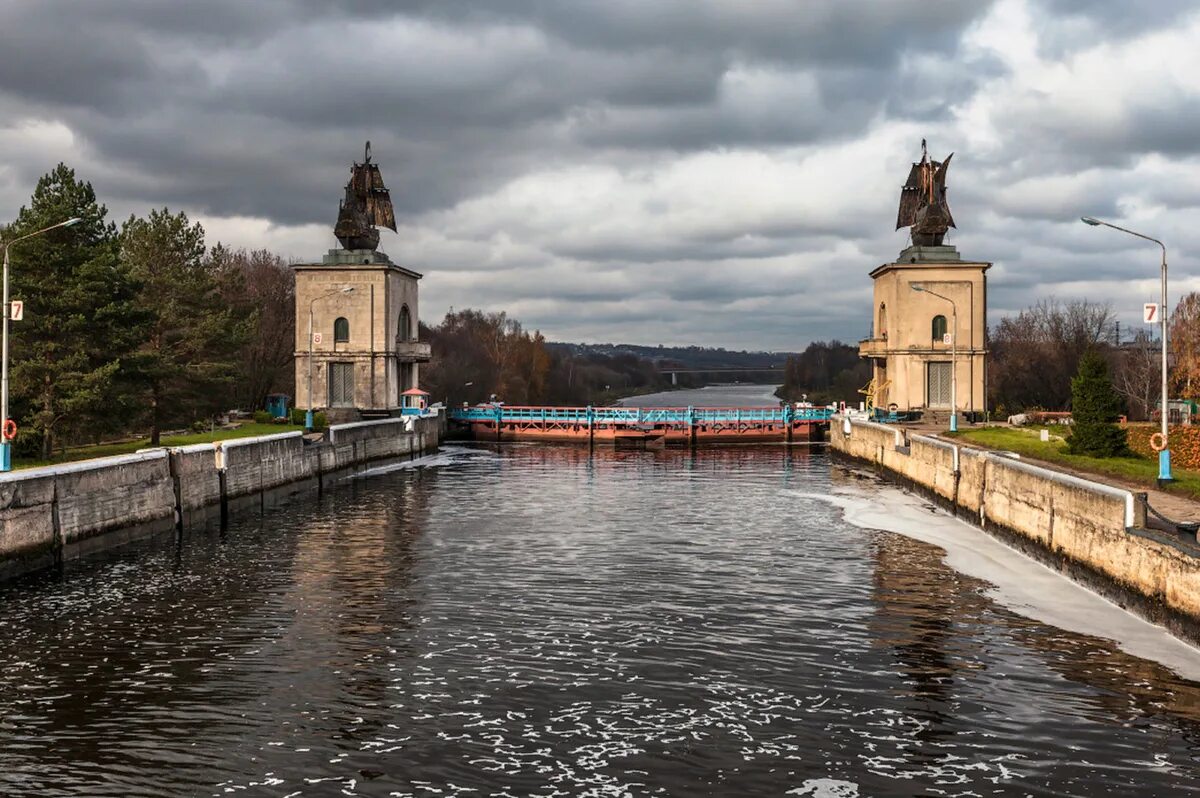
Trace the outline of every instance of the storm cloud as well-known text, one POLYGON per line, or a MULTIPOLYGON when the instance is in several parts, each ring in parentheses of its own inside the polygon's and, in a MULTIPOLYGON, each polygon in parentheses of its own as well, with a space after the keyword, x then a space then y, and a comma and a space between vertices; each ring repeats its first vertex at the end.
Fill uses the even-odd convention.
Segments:
POLYGON ((0 0, 1 200, 12 218, 41 174, 64 160, 94 185, 117 219, 164 205, 202 220, 212 242, 273 249, 294 260, 314 260, 335 243, 330 230, 349 165, 368 138, 397 204, 400 233, 383 232, 382 249, 424 275, 422 316, 433 322, 451 306, 506 310, 553 339, 796 349, 815 339, 855 340, 869 332, 870 270, 906 246, 905 233, 892 231, 898 188, 925 137, 935 157, 955 151, 950 194, 959 228, 950 235, 965 256, 991 262, 992 320, 1050 295, 1110 301, 1128 323, 1153 296, 1158 254, 1131 238, 1081 225, 1079 215, 1094 214, 1161 236, 1171 247, 1174 295, 1195 289, 1200 201, 1200 14, 1187 2, 1156 3, 1131 16, 1128 3, 1027 0, 964 3, 947 0, 606 0, 210 0, 202 4, 157 0, 0 0))

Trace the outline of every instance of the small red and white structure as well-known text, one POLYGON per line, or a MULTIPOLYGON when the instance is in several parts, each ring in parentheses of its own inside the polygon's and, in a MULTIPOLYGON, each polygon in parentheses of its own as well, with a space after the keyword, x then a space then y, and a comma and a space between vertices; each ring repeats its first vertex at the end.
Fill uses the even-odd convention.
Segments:
POLYGON ((429 403, 430 394, 416 387, 401 392, 401 414, 405 416, 412 415, 422 415, 427 411, 429 403))

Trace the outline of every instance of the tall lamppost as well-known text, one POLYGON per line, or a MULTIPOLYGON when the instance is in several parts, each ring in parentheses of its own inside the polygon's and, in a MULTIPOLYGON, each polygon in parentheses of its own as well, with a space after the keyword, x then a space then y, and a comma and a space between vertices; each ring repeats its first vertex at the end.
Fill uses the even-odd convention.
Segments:
MULTIPOLYGON (((74 217, 16 238, 3 243, 3 327, 0 357, 0 423, 7 427, 9 418, 9 325, 11 313, 9 282, 10 265, 9 252, 11 246, 21 241, 59 228, 72 226, 82 220, 78 217, 74 217)), ((5 436, 0 436, 0 472, 11 471, 11 441, 5 436)))
POLYGON ((957 432, 957 372, 956 355, 957 333, 958 329, 957 320, 957 307, 955 302, 950 298, 930 290, 922 285, 910 283, 910 288, 915 291, 922 292, 941 299, 950 303, 952 310, 951 339, 951 394, 950 401, 951 405, 950 426, 950 432, 957 432))
POLYGON ((314 323, 314 308, 315 302, 338 294, 348 294, 354 291, 353 285, 344 287, 315 297, 310 301, 310 306, 308 322, 308 355, 307 408, 305 420, 305 429, 311 431, 314 425, 313 402, 313 369, 314 347, 313 329, 314 323))
POLYGON ((1161 247, 1161 303, 1160 312, 1161 340, 1161 432, 1163 439, 1163 449, 1159 454, 1159 482, 1172 481, 1168 432, 1168 336, 1167 313, 1167 261, 1165 244, 1158 239, 1091 217, 1081 217, 1081 221, 1092 226, 1105 226, 1157 244, 1161 247))

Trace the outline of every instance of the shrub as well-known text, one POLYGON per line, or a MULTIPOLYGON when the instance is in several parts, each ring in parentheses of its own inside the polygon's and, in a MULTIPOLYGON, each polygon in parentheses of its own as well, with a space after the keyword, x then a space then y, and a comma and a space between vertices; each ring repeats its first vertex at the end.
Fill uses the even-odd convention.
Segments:
POLYGON ((254 412, 253 417, 255 423, 266 424, 273 422, 273 416, 268 412, 264 410, 259 410, 254 412))
POLYGON ((326 413, 322 412, 318 412, 314 414, 314 423, 313 427, 315 431, 324 431, 328 426, 328 419, 326 413))
POLYGON ((306 420, 306 409, 292 408, 290 412, 290 422, 294 425, 304 425, 306 420))
POLYGON ((209 428, 209 423, 202 420, 195 420, 190 427, 191 431, 198 434, 207 432, 209 428))
POLYGON ((1071 453, 1102 457, 1112 457, 1128 454, 1126 432, 1116 424, 1123 408, 1123 403, 1113 386, 1106 361, 1094 351, 1088 351, 1080 360, 1077 374, 1072 380, 1072 432, 1068 440, 1068 446, 1071 453))

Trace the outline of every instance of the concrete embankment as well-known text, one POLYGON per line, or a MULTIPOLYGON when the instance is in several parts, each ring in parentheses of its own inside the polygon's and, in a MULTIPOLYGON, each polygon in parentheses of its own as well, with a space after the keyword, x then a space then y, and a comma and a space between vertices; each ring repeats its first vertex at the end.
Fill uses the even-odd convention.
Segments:
POLYGON ((318 490, 361 464, 436 451, 441 434, 442 417, 411 418, 332 426, 325 442, 307 444, 299 432, 161 449, 0 474, 0 579, 35 570, 72 558, 160 533, 224 520, 246 506, 261 508, 301 491, 318 490))
POLYGON ((1145 528, 1144 507, 1132 492, 1036 466, 997 453, 955 444, 943 439, 908 432, 902 428, 835 417, 830 429, 830 447, 835 453, 871 464, 878 472, 917 491, 1038 560, 1061 571, 1117 603, 1195 643, 1200 643, 1200 545, 1145 528))

